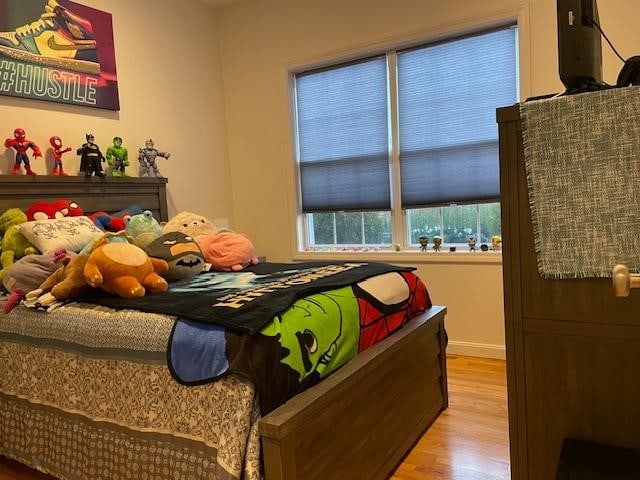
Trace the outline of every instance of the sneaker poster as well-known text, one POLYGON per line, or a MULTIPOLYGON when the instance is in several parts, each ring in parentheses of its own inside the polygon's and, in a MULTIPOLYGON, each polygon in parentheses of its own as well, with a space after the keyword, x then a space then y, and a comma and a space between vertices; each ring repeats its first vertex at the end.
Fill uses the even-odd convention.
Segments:
POLYGON ((0 0, 0 95, 20 97, 113 110, 119 110, 119 100, 111 14, 67 0, 0 0))

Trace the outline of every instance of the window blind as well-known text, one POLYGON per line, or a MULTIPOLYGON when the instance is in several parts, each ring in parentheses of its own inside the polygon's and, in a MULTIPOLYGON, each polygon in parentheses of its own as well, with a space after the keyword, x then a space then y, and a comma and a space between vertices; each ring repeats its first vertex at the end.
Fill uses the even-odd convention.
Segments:
POLYGON ((300 74, 295 77, 299 158, 302 204, 303 212, 347 210, 390 210, 390 182, 389 178, 387 72, 385 57, 378 57, 338 67, 300 74))
POLYGON ((397 56, 399 125, 402 200, 402 208, 415 208, 454 203, 478 203, 497 200, 499 196, 498 133, 495 117, 496 108, 517 102, 516 27, 507 27, 502 29, 419 48, 399 52, 397 56))

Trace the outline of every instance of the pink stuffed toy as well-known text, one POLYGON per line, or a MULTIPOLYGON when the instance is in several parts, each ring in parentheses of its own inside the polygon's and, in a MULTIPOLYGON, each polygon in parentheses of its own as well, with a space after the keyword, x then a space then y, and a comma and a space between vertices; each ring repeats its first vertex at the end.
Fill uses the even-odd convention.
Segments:
POLYGON ((254 245, 245 235, 233 232, 222 232, 217 234, 202 236, 197 238, 197 242, 203 253, 206 262, 212 265, 213 270, 224 271, 238 271, 252 264, 257 264, 258 262, 254 245))

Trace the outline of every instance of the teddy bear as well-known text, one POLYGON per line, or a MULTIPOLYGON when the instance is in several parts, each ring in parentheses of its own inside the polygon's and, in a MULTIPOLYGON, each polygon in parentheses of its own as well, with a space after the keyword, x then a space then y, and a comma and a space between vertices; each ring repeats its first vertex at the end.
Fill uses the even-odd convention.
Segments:
POLYGON ((221 230, 212 222, 204 216, 194 213, 186 211, 182 211, 173 217, 164 225, 163 229, 164 233, 175 232, 181 232, 189 236, 197 241, 199 236, 216 234, 221 230))
POLYGON ((18 259, 30 254, 38 253, 38 251, 18 230, 18 225, 27 222, 26 214, 21 210, 17 208, 12 208, 3 213, 0 217, 0 232, 3 233, 0 251, 0 261, 1 265, 0 274, 0 282, 1 282, 9 267, 18 259))
POLYGON ((90 286, 102 289, 110 293, 116 294, 124 298, 143 297, 147 290, 153 293, 165 292, 168 288, 168 282, 159 275, 169 270, 166 260, 151 258, 138 246, 125 242, 110 243, 106 241, 101 245, 97 246, 90 255, 84 268, 84 279, 90 286))
POLYGON ((258 260, 254 246, 250 240, 243 234, 228 231, 210 235, 202 236, 198 237, 197 242, 204 255, 205 261, 211 264, 213 270, 224 271, 238 271, 252 264, 257 264, 258 260))

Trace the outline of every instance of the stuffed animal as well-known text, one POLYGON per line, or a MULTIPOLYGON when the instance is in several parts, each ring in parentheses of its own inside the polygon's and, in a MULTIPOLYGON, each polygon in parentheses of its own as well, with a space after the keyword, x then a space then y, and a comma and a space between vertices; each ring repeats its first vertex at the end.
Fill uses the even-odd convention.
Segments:
POLYGON ((125 217, 137 215, 143 213, 143 210, 139 206, 134 204, 126 209, 111 214, 102 211, 94 213, 90 217, 101 230, 112 232, 118 232, 126 228, 125 217))
POLYGON ((131 216, 140 214, 144 211, 140 206, 136 204, 133 204, 128 207, 122 210, 113 213, 112 215, 118 217, 122 218, 126 216, 127 215, 131 216))
POLYGON ((89 257, 88 255, 77 255, 64 261, 64 265, 59 268, 44 281, 39 287, 40 291, 44 293, 50 292, 57 300, 65 300, 82 296, 88 294, 92 289, 85 280, 84 275, 84 269, 89 257))
POLYGON ((98 287, 108 292, 113 293, 125 298, 143 297, 148 289, 152 293, 165 292, 168 288, 167 281, 159 275, 166 272, 169 268, 166 261, 148 257, 145 251, 133 244, 121 242, 111 243, 106 242, 102 245, 96 247, 90 255, 84 268, 84 277, 87 283, 93 287, 98 287))
POLYGON ((39 202, 32 205, 26 210, 27 221, 31 221, 75 216, 83 216, 83 210, 78 205, 78 204, 67 199, 60 199, 51 203, 45 202, 39 202))
POLYGON ((145 210, 142 214, 134 215, 129 217, 125 217, 125 233, 132 238, 135 245, 143 249, 153 241, 158 238, 164 233, 162 228, 154 217, 151 211, 145 210))
POLYGON ((170 219, 165 225, 163 229, 164 233, 175 232, 181 232, 189 236, 197 241, 199 236, 215 234, 219 232, 219 228, 208 219, 201 215, 186 211, 182 211, 170 219))
POLYGON ((127 236, 124 230, 117 232, 106 232, 100 237, 94 240, 85 246, 80 252, 80 254, 90 255, 93 251, 96 248, 107 242, 112 243, 120 242, 133 244, 133 239, 127 236))
POLYGON ((213 270, 224 271, 238 271, 252 264, 257 264, 258 260, 254 246, 250 240, 243 234, 232 232, 224 232, 211 235, 198 237, 198 243, 203 253, 206 262, 212 265, 213 270))
POLYGON ((66 261, 76 256, 76 254, 61 248, 38 255, 28 255, 20 259, 10 266, 2 280, 2 284, 7 290, 10 293, 4 307, 4 312, 8 313, 25 297, 26 293, 38 288, 42 283, 46 279, 66 261))
POLYGON ((26 214, 17 208, 6 210, 0 217, 0 230, 3 234, 1 246, 0 260, 2 269, 0 269, 0 280, 1 282, 8 269, 16 260, 30 254, 37 253, 37 249, 18 231, 18 225, 27 221, 26 214))
POLYGON ((149 257, 163 259, 168 263, 169 269, 162 276, 169 281, 175 281, 194 276, 202 272, 205 264, 203 255, 197 243, 190 237, 180 232, 171 232, 163 235, 147 246, 145 250, 149 257))
POLYGON ((88 259, 88 255, 77 255, 77 256, 63 260, 64 265, 54 272, 42 283, 38 289, 30 291, 26 295, 24 304, 29 307, 49 312, 57 308, 62 305, 68 300, 88 294, 93 290, 87 283, 84 278, 84 267, 88 259))
POLYGON ((106 212, 102 211, 94 213, 90 217, 91 219, 97 227, 104 231, 113 232, 118 232, 125 229, 126 225, 124 218, 117 217, 106 212))

